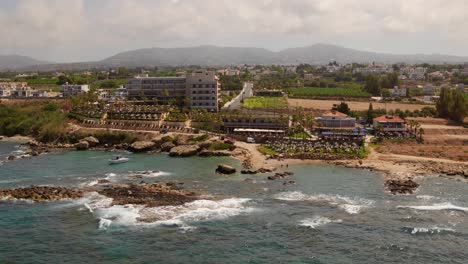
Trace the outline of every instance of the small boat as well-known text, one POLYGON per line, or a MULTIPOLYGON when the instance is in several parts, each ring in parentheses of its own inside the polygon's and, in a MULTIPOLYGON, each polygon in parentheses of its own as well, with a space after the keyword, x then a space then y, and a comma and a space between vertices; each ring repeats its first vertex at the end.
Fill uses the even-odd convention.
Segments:
POLYGON ((111 159, 109 159, 109 164, 118 164, 125 163, 129 161, 129 158, 124 157, 120 155, 113 155, 111 159))

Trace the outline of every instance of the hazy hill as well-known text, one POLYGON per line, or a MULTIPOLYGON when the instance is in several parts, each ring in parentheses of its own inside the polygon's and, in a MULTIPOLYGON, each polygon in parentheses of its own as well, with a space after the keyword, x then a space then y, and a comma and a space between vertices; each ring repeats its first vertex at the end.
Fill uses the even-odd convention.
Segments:
POLYGON ((418 55, 401 55, 369 52, 356 50, 332 45, 322 44, 318 44, 307 47, 295 48, 288 49, 278 52, 273 52, 265 49, 255 48, 245 48, 223 47, 207 46, 184 48, 172 48, 167 49, 159 48, 142 49, 120 53, 107 59, 97 62, 102 65, 121 66, 157 66, 170 65, 174 66, 185 65, 194 65, 213 66, 239 64, 295 64, 299 63, 322 64, 335 60, 341 63, 347 63, 351 62, 366 63, 374 61, 378 62, 389 63, 407 62, 408 63, 458 63, 468 61, 468 57, 463 57, 443 55, 426 55, 422 54, 418 55))
POLYGON ((37 60, 30 57, 17 55, 0 55, 0 69, 4 70, 8 69, 12 69, 12 70, 26 67, 31 66, 46 64, 49 62, 41 61, 37 60))
POLYGON ((351 49, 333 45, 321 44, 316 44, 307 47, 293 48, 275 52, 260 48, 245 48, 206 46, 180 48, 149 48, 123 52, 100 61, 90 62, 55 64, 50 64, 27 57, 21 56, 0 56, 0 70, 13 69, 47 71, 72 70, 78 70, 124 66, 125 67, 152 66, 184 66, 189 65, 216 66, 247 64, 297 64, 301 63, 318 64, 323 64, 334 60, 340 63, 349 63, 353 62, 362 63, 376 62, 387 63, 433 63, 437 64, 446 63, 461 63, 468 62, 468 57, 433 54, 429 55, 425 54, 404 55, 370 52, 351 49))

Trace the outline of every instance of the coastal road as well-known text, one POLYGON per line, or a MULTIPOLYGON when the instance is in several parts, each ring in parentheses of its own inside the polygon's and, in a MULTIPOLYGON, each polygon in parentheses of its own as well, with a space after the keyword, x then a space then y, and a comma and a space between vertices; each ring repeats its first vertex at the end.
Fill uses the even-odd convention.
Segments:
POLYGON ((237 109, 241 107, 242 100, 246 98, 253 97, 253 83, 247 82, 245 82, 242 90, 239 95, 225 105, 222 109, 231 111, 237 109))

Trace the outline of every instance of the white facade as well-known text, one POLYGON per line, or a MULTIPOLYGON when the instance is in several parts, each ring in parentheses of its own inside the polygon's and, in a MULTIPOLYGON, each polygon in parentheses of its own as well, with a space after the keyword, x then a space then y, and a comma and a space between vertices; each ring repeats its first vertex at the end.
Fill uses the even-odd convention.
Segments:
POLYGON ((219 80, 215 73, 210 71, 196 71, 186 77, 187 83, 187 96, 190 100, 190 108, 200 108, 205 109, 211 111, 218 111, 218 98, 220 90, 219 80))

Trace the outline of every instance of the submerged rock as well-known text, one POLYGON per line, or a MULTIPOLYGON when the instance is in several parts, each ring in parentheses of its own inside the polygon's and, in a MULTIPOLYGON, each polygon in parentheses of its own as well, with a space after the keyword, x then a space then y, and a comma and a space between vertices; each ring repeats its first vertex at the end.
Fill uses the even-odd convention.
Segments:
POLYGON ((29 187, 12 189, 6 189, 0 190, 0 197, 5 198, 10 198, 31 200, 39 202, 51 200, 74 199, 83 197, 83 192, 79 190, 65 188, 63 187, 34 186, 29 187))
POLYGON ((389 180, 385 182, 385 186, 387 190, 393 194, 413 194, 415 190, 419 187, 419 184, 410 179, 406 180, 389 180))

